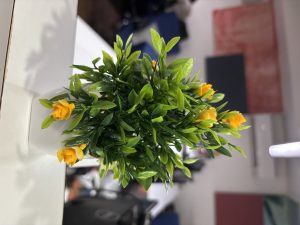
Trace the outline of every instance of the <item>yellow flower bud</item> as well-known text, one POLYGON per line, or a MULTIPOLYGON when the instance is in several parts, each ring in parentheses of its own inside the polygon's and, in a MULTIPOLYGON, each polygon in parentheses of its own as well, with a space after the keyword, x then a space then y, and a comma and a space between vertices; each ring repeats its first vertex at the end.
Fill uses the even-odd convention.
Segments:
POLYGON ((65 147, 57 151, 57 157, 59 161, 63 161, 68 165, 74 165, 78 160, 82 160, 84 155, 83 151, 87 145, 85 144, 83 144, 79 146, 69 147, 65 147))
POLYGON ((211 84, 204 83, 200 85, 198 89, 198 95, 201 97, 205 95, 208 91, 212 91, 207 97, 207 99, 211 99, 215 92, 213 89, 211 84))
POLYGON ((235 128, 235 129, 239 127, 244 123, 246 122, 246 120, 242 113, 238 113, 233 115, 228 118, 224 119, 223 122, 228 124, 231 128, 235 128))
POLYGON ((54 103, 52 107, 53 107, 52 115, 55 120, 67 120, 71 116, 72 112, 75 107, 75 106, 72 102, 71 104, 66 101, 67 100, 59 100, 58 102, 54 103))
POLYGON ((200 113, 197 119, 197 121, 208 120, 218 121, 217 120, 217 113, 215 108, 214 107, 210 107, 210 108, 205 110, 201 112, 200 113))
POLYGON ((155 70, 156 70, 157 64, 158 63, 154 60, 152 60, 152 69, 155 70))

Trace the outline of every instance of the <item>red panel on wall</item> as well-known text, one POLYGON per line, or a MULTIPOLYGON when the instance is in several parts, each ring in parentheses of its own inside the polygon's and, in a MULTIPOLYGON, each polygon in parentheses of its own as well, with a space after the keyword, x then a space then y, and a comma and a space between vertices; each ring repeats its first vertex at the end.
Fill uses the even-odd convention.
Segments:
POLYGON ((278 56, 278 50, 276 38, 275 22, 272 3, 258 4, 250 6, 244 6, 214 11, 214 23, 215 45, 215 50, 217 55, 227 55, 239 53, 243 53, 245 58, 247 95, 247 102, 249 113, 276 112, 282 112, 282 106, 280 72, 278 56))
POLYGON ((216 197, 215 201, 216 205, 216 225, 263 225, 263 196, 261 195, 232 194, 228 193, 217 193, 215 197, 216 197))

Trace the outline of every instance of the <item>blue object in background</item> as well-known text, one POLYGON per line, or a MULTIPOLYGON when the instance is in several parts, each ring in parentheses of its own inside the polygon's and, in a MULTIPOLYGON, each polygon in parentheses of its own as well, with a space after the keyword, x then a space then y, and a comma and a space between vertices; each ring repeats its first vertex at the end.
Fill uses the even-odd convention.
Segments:
POLYGON ((151 45, 147 42, 143 42, 137 45, 133 46, 132 51, 132 52, 137 50, 141 50, 142 54, 141 53, 140 58, 144 57, 143 56, 143 53, 145 53, 149 54, 152 59, 157 59, 157 54, 155 50, 153 49, 152 45, 151 45))
MULTIPOLYGON (((160 34, 164 39, 166 43, 171 39, 176 36, 180 36, 179 23, 178 19, 175 13, 171 12, 169 13, 164 13, 147 17, 148 24, 154 24, 160 34)), ((144 53, 145 53, 149 54, 153 59, 157 58, 157 55, 153 48, 151 44, 150 36, 149 34, 149 39, 145 40, 141 43, 139 43, 134 46, 133 45, 133 50, 141 50, 143 54, 144 53)), ((136 27, 134 23, 133 24, 132 22, 128 24, 123 26, 118 32, 118 33, 121 37, 123 40, 127 40, 130 34, 134 33, 136 31, 136 27)), ((179 53, 180 49, 179 44, 178 44, 168 53, 170 54, 174 54, 179 53)), ((145 29, 144 33, 145 32, 149 33, 149 31, 145 29)))
POLYGON ((151 223, 151 225, 179 225, 179 218, 177 214, 173 212, 166 212, 168 213, 163 213, 157 216, 151 223))
POLYGON ((133 23, 130 23, 126 25, 123 25, 117 33, 119 34, 123 41, 124 40, 126 41, 131 34, 134 33, 135 29, 135 27, 133 23))

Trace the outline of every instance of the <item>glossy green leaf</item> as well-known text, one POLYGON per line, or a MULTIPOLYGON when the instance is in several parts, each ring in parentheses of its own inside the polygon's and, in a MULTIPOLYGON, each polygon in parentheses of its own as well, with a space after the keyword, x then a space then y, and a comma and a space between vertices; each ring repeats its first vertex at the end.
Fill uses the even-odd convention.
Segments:
POLYGON ((158 173, 155 171, 143 171, 145 172, 140 172, 137 177, 139 179, 146 179, 154 176, 158 173))
POLYGON ((132 147, 130 147, 122 146, 121 149, 122 152, 127 155, 131 154, 136 153, 136 149, 132 147))
POLYGON ((132 137, 127 139, 127 144, 124 146, 129 147, 133 147, 137 145, 141 139, 141 137, 139 136, 135 136, 137 137, 132 137))
POLYGON ((162 45, 161 37, 160 37, 159 33, 155 30, 151 28, 150 31, 151 38, 154 49, 159 53, 161 53, 162 45))
POLYGON ((53 102, 54 101, 62 100, 67 98, 70 96, 66 93, 62 94, 61 94, 54 97, 49 100, 53 102))
POLYGON ((79 124, 82 119, 84 115, 85 111, 82 111, 82 112, 75 116, 71 123, 69 124, 68 129, 68 130, 72 130, 73 129, 79 124))
POLYGON ((47 99, 39 99, 40 104, 44 106, 45 108, 52 109, 53 102, 47 99))
POLYGON ((163 117, 161 116, 151 119, 151 122, 154 123, 160 123, 164 121, 163 117))
POLYGON ((105 101, 105 100, 103 101, 99 101, 93 104, 90 111, 90 115, 94 117, 95 116, 102 110, 108 110, 113 108, 117 106, 116 104, 110 101, 105 101))
POLYGON ((70 84, 69 87, 71 93, 74 97, 78 97, 81 90, 81 82, 78 75, 73 75, 71 78, 70 84))
POLYGON ((181 37, 175 37, 173 38, 167 43, 166 48, 166 52, 167 52, 171 51, 174 46, 179 42, 180 38, 181 37))
POLYGON ((113 118, 114 114, 115 113, 111 113, 109 114, 105 117, 104 118, 101 122, 101 125, 104 126, 108 126, 111 122, 113 118))
POLYGON ((148 147, 146 147, 146 151, 145 149, 147 155, 150 159, 152 161, 156 160, 155 159, 151 149, 148 147))
POLYGON ((52 123, 55 121, 54 118, 50 115, 46 117, 42 123, 41 128, 43 129, 47 128, 52 125, 52 123))
POLYGON ((198 161, 200 160, 197 158, 193 158, 195 159, 188 159, 184 160, 184 164, 193 164, 198 161))
POLYGON ((132 54, 128 57, 127 62, 129 65, 133 63, 134 62, 139 59, 141 52, 139 49, 138 51, 136 51, 132 53, 130 53, 132 54))
POLYGON ((124 121, 122 120, 121 119, 120 124, 122 127, 123 128, 125 129, 123 130, 130 131, 134 131, 136 130, 124 121))

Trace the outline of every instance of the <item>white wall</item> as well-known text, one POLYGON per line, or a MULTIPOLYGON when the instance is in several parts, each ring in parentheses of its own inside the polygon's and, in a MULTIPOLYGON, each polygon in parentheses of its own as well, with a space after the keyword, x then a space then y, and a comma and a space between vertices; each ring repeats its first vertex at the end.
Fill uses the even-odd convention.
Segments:
MULTIPOLYGON (((216 191, 231 192, 256 193, 276 193, 287 194, 287 185, 285 165, 285 161, 280 161, 275 164, 274 175, 261 177, 257 175, 257 171, 253 166, 253 158, 252 153, 253 147, 251 130, 243 131, 243 138, 239 140, 234 140, 234 143, 243 147, 246 151, 248 155, 247 159, 242 158, 239 154, 234 154, 233 158, 221 157, 217 159, 209 161, 203 171, 195 175, 195 179, 192 183, 182 186, 182 191, 175 204, 181 218, 181 224, 192 225, 215 225, 214 196, 216 191)), ((199 0, 194 3, 191 14, 187 20, 189 39, 181 44, 182 52, 175 57, 193 57, 195 60, 195 71, 200 68, 202 80, 205 80, 205 68, 204 63, 205 57, 213 55, 214 51, 213 44, 214 40, 212 27, 212 10, 241 5, 241 0, 199 0)), ((268 146, 260 146, 263 150, 267 151, 268 146)))
POLYGON ((3 0, 5 1, 0 1, 0 100, 1 98, 2 84, 4 72, 4 68, 8 44, 9 33, 10 29, 11 20, 13 9, 14 0, 3 0))
POLYGON ((32 97, 39 95, 52 89, 58 88, 67 83, 67 79, 72 72, 70 66, 73 60, 77 5, 77 0, 15 0, 15 5, 11 39, 6 70, 6 80, 4 86, 0 119, 0 141, 1 145, 0 152, 0 178, 1 182, 0 189, 0 225, 60 225, 62 221, 65 168, 64 164, 58 164, 55 156, 46 154, 42 149, 34 153, 28 149, 28 131, 30 119, 30 114, 32 97))
MULTIPOLYGON (((287 141, 300 141, 300 100, 299 102, 300 91, 299 87, 300 83, 300 65, 299 61, 300 57, 300 28, 299 24, 300 18, 300 0, 276 0, 276 10, 278 26, 278 33, 280 53, 281 58, 282 78, 286 125, 287 141)), ((300 202, 300 159, 295 159, 288 160, 288 194, 299 202, 300 202)))

